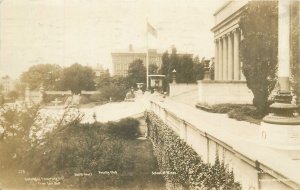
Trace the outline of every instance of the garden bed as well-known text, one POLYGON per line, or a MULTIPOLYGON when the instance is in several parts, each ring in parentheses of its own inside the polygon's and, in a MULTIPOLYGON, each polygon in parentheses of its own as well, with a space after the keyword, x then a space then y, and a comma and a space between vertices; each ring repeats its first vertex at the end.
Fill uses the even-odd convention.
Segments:
POLYGON ((229 118, 231 118, 235 119, 239 121, 245 121, 259 125, 261 123, 263 116, 259 114, 254 106, 249 104, 218 104, 210 106, 198 104, 197 103, 196 107, 202 110, 213 113, 220 113, 227 114, 229 118))

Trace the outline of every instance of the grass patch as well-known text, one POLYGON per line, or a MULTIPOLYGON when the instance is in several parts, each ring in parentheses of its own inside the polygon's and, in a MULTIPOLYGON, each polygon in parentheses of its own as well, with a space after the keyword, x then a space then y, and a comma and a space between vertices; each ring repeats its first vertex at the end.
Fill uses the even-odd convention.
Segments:
POLYGON ((223 114, 227 113, 228 117, 231 118, 235 119, 239 121, 245 121, 256 124, 260 124, 261 121, 263 117, 257 110, 253 105, 247 104, 217 104, 215 105, 210 106, 206 105, 197 105, 196 107, 205 111, 207 111, 213 113, 223 113, 223 114))
POLYGON ((165 182, 162 175, 152 175, 152 172, 160 171, 159 170, 156 159, 153 154, 152 142, 149 139, 145 140, 129 140, 125 141, 126 150, 128 157, 127 157, 132 163, 126 172, 124 178, 128 179, 123 181, 126 183, 123 184, 122 189, 138 189, 136 190, 145 189, 165 189, 165 182))

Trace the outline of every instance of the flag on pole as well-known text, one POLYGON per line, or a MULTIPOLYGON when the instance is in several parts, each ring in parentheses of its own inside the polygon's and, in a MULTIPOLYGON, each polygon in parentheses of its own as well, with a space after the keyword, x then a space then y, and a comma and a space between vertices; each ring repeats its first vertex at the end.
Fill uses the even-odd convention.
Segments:
POLYGON ((147 22, 147 32, 154 36, 155 37, 157 37, 157 30, 151 25, 147 22))

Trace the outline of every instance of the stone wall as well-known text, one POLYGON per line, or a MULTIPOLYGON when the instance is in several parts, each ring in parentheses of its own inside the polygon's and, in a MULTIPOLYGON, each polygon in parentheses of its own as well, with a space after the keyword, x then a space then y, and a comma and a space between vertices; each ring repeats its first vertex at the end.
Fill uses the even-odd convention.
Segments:
POLYGON ((192 91, 197 90, 197 84, 169 84, 170 90, 169 96, 171 97, 185 93, 192 91))
POLYGON ((204 105, 225 104, 225 103, 238 104, 252 104, 253 97, 253 93, 252 92, 247 86, 245 81, 198 81, 198 103, 204 105))
MULTIPOLYGON (((288 179, 284 176, 265 165, 252 158, 252 159, 241 153, 223 141, 201 130, 192 124, 176 115, 162 106, 161 106, 159 102, 151 101, 150 110, 161 119, 161 121, 175 133, 200 156, 204 163, 214 164, 216 160, 216 155, 218 155, 219 160, 225 164, 229 171, 233 169, 234 179, 241 183, 242 189, 261 190, 259 189, 268 190, 282 189, 284 190, 299 189, 300 185, 288 179)), ((205 121, 202 123, 197 124, 200 126, 205 125, 205 121)))

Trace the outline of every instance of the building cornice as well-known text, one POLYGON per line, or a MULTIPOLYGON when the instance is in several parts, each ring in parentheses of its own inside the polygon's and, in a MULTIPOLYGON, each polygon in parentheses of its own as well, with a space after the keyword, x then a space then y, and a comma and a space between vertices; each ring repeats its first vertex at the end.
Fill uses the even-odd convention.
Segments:
POLYGON ((231 0, 227 2, 226 2, 218 9, 217 10, 213 15, 214 16, 215 16, 224 9, 230 4, 234 1, 231 0))
MULTIPOLYGON (((229 16, 221 22, 214 26, 211 30, 212 32, 216 32, 218 30, 232 21, 240 16, 242 12, 245 8, 246 5, 243 6, 235 12, 229 16)), ((225 7, 222 9, 223 10, 225 7)), ((230 2, 232 2, 231 0, 230 2)))

